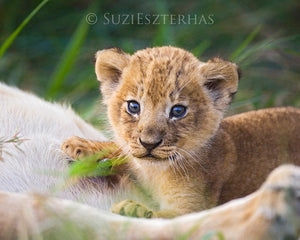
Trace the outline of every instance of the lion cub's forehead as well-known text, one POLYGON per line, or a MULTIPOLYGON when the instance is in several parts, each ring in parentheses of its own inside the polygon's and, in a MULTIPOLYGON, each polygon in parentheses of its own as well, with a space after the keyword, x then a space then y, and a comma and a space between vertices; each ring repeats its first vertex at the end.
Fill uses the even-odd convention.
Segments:
POLYGON ((181 49, 170 47, 162 47, 160 48, 152 48, 139 51, 131 57, 130 63, 124 77, 124 84, 128 85, 128 89, 130 89, 132 94, 140 98, 146 95, 151 99, 154 104, 158 103, 162 98, 169 97, 173 100, 180 95, 183 89, 193 88, 199 85, 200 77, 199 69, 202 63, 190 53, 181 49))

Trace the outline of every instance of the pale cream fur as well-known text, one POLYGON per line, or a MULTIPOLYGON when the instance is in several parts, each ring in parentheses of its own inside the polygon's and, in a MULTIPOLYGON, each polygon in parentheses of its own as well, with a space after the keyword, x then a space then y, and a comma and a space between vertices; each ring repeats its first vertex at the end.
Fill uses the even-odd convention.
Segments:
POLYGON ((260 189, 247 197, 233 201, 218 207, 198 213, 190 214, 170 220, 156 219, 154 220, 131 218, 111 214, 92 207, 61 199, 49 198, 38 195, 0 192, 0 238, 5 240, 14 239, 62 239, 87 238, 96 240, 117 239, 128 239, 132 240, 147 239, 161 239, 168 240, 182 238, 192 240, 210 236, 210 239, 219 239, 218 234, 229 240, 271 240, 296 239, 300 237, 300 204, 299 200, 300 188, 299 184, 300 178, 300 168, 291 165, 280 167, 274 171, 260 189))

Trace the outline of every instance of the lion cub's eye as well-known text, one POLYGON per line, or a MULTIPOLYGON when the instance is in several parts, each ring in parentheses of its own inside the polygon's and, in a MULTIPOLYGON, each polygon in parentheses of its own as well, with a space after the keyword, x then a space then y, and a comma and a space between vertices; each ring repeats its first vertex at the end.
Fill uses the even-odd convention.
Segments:
POLYGON ((128 101, 127 104, 127 109, 130 114, 139 114, 140 110, 140 106, 138 102, 134 101, 128 101))
POLYGON ((173 106, 170 112, 170 118, 181 118, 185 116, 187 111, 187 107, 180 105, 176 105, 174 106, 173 106))

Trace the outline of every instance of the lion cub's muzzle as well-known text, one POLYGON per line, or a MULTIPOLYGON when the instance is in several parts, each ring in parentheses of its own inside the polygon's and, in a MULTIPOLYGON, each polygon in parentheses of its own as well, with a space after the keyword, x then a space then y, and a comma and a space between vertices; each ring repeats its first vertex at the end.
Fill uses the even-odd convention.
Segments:
POLYGON ((152 155, 152 150, 153 150, 158 147, 162 143, 162 139, 161 138, 158 142, 157 140, 155 141, 146 141, 148 142, 143 141, 140 137, 139 140, 140 143, 147 151, 145 155, 142 157, 156 157, 152 155))
POLYGON ((158 140, 160 141, 149 142, 145 142, 141 140, 143 139, 139 138, 139 140, 142 146, 149 152, 150 152, 157 147, 162 143, 162 139, 158 140))

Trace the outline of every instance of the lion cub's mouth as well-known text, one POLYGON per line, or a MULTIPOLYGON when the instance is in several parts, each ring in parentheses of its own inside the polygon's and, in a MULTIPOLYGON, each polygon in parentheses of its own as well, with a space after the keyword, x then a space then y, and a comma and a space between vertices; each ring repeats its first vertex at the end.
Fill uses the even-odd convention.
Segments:
POLYGON ((150 153, 147 154, 143 156, 137 157, 136 158, 144 160, 157 161, 162 161, 169 160, 171 157, 171 159, 175 159, 175 156, 163 157, 164 158, 157 156, 156 156, 150 153))

